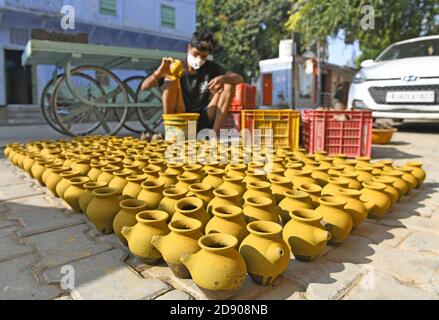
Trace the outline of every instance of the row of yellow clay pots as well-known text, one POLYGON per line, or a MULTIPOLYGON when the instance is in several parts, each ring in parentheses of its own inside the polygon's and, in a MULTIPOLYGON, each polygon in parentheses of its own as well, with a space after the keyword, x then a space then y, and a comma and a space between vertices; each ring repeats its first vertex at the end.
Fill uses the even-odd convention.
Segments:
MULTIPOLYGON (((322 154, 310 155, 302 154, 302 150, 288 151, 278 149, 271 173, 267 176, 263 171, 265 165, 256 161, 249 164, 231 164, 224 166, 213 163, 207 166, 166 163, 157 153, 154 157, 138 156, 126 161, 127 157, 106 156, 102 163, 89 161, 85 159, 63 159, 55 149, 47 146, 39 153, 35 148, 27 153, 18 145, 8 147, 5 153, 12 162, 24 168, 41 183, 46 185, 56 195, 61 197, 77 212, 85 212, 101 232, 115 232, 134 254, 152 263, 163 257, 177 275, 185 277, 191 275, 196 283, 206 289, 219 290, 233 290, 226 282, 204 274, 199 264, 206 263, 212 252, 223 252, 236 257, 234 247, 240 243, 240 252, 248 272, 258 283, 269 284, 287 267, 290 249, 297 259, 310 260, 322 253, 328 241, 335 244, 344 241, 352 229, 360 224, 368 214, 372 217, 380 217, 388 211, 393 203, 425 179, 425 174, 418 164, 412 169, 394 167, 388 162, 371 164, 369 159, 358 159, 355 163, 340 156, 330 159, 322 154), (171 254, 176 240, 170 236, 179 225, 186 240, 189 234, 198 234, 190 241, 200 254, 195 254, 194 250, 171 254), (244 241, 252 236, 265 238, 266 249, 255 250, 244 241), (165 225, 166 228, 156 228, 156 234, 137 231, 150 222, 165 225), (171 237, 167 246, 161 238, 171 237), (44 150, 46 157, 38 157, 44 150), (215 237, 209 237, 209 233, 215 233, 215 237), (203 239, 203 231, 208 235, 203 239)), ((233 270, 228 271, 237 274, 236 283, 242 283, 244 271, 238 257, 233 270)), ((163 145, 156 143, 153 150, 163 149, 163 145)), ((221 265, 212 257, 213 267, 221 265)), ((103 155, 97 152, 95 161, 103 155)))

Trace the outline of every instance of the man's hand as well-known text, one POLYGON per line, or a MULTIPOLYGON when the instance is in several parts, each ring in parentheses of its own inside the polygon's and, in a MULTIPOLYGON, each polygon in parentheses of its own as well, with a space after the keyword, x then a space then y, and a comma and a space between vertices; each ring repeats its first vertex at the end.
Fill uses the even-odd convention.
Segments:
POLYGON ((212 93, 213 94, 217 93, 223 90, 225 84, 225 80, 226 80, 224 76, 218 76, 210 81, 208 85, 209 89, 212 93))
POLYGON ((157 70, 156 69, 155 74, 158 78, 162 78, 170 74, 170 66, 173 61, 173 58, 169 57, 163 57, 162 60, 161 64, 157 70))

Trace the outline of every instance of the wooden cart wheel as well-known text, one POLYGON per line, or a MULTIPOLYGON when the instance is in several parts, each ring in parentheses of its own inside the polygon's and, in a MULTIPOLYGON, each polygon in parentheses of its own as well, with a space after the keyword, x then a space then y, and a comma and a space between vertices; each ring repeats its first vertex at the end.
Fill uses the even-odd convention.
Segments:
POLYGON ((59 79, 63 75, 58 75, 55 82, 53 78, 47 83, 42 92, 40 100, 40 109, 42 114, 44 118, 51 128, 60 133, 65 135, 65 133, 60 127, 54 114, 53 109, 53 95, 55 86, 59 79))
POLYGON ((163 122, 162 117, 163 112, 162 99, 161 91, 157 88, 153 88, 146 91, 142 91, 139 85, 137 92, 137 103, 148 104, 144 107, 140 107, 136 108, 138 114, 139 120, 146 129, 152 133, 160 133, 164 134, 163 122))
POLYGON ((68 86, 67 79, 65 75, 60 78, 54 92, 54 100, 53 104, 56 117, 60 126, 68 135, 75 136, 85 135, 95 131, 96 134, 114 135, 122 128, 127 116, 129 99, 125 86, 121 80, 113 73, 105 69, 94 66, 84 66, 73 69, 71 80, 75 94, 72 92, 68 86), (90 105, 84 102, 107 104, 111 104, 115 101, 123 106, 116 107, 97 107, 90 105), (85 102, 78 99, 75 95, 79 96, 85 102), (84 78, 82 75, 88 75, 84 78))
MULTIPOLYGON (((126 85, 126 90, 128 94, 130 103, 135 103, 137 98, 137 90, 141 85, 144 79, 144 76, 132 76, 122 81, 126 85)), ((127 120, 125 122, 123 126, 126 129, 135 133, 141 133, 145 131, 144 127, 139 121, 137 113, 135 109, 129 107, 128 110, 127 120)))

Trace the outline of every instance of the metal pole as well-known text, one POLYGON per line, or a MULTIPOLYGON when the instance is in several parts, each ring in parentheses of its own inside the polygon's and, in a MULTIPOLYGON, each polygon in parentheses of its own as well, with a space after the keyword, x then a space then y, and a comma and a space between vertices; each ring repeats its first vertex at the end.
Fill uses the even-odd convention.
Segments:
POLYGON ((297 53, 295 39, 295 34, 293 30, 291 35, 292 39, 292 57, 291 76, 291 91, 290 108, 294 110, 296 103, 295 98, 296 76, 295 64, 296 56, 297 53))
POLYGON ((321 54, 320 41, 317 41, 317 97, 316 101, 317 107, 320 107, 321 105, 321 54))

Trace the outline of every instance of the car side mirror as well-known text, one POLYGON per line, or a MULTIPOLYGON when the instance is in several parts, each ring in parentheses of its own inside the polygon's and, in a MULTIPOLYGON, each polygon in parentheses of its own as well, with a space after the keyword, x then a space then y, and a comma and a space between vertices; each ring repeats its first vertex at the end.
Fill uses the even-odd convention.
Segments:
POLYGON ((360 65, 362 68, 371 66, 372 65, 375 63, 373 59, 369 59, 362 61, 360 65))

